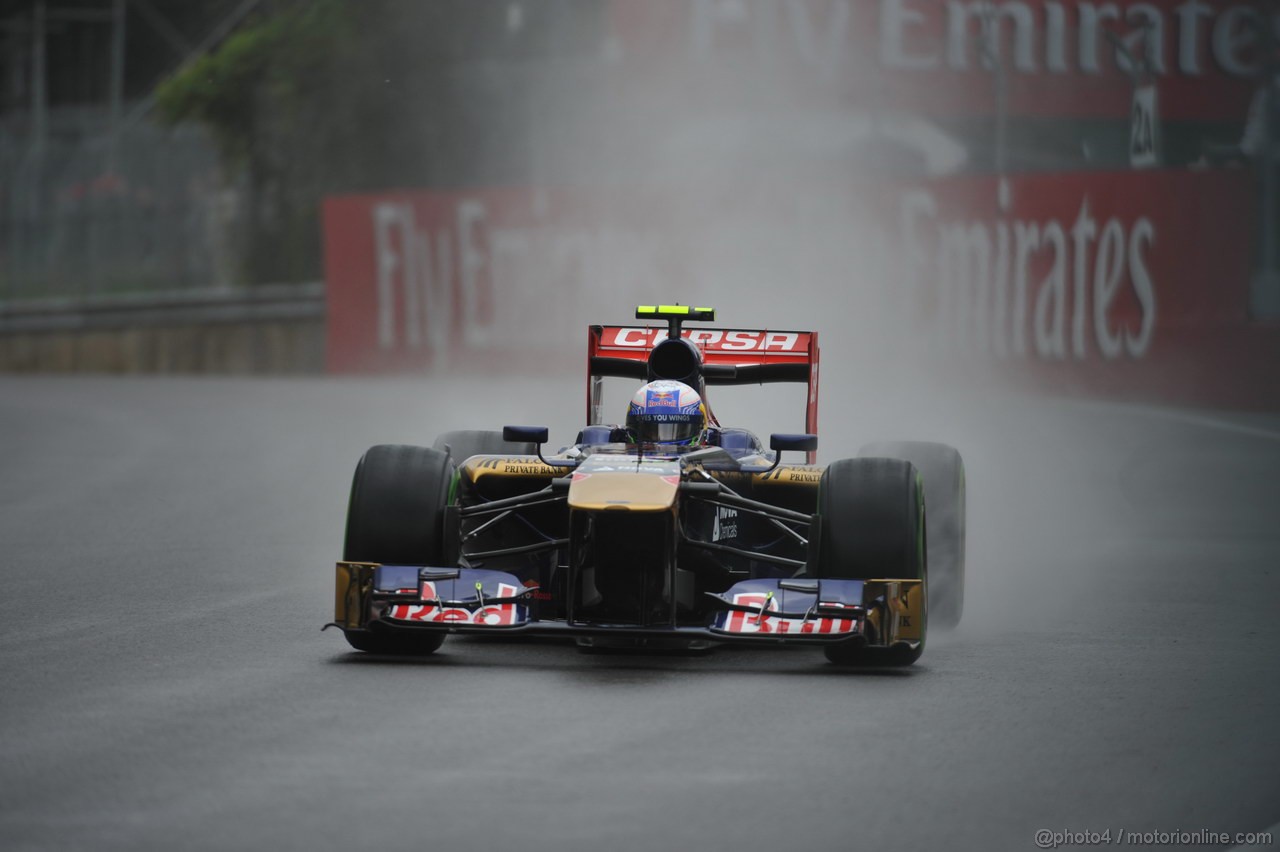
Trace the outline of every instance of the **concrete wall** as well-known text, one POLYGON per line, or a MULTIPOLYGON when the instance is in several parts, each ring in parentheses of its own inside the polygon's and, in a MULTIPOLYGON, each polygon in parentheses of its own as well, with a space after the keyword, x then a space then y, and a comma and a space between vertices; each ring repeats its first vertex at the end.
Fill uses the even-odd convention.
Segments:
POLYGON ((325 323, 322 283, 254 288, 246 291, 202 291, 81 303, 44 302, 0 306, 0 372, 198 373, 320 373, 324 367, 325 323))

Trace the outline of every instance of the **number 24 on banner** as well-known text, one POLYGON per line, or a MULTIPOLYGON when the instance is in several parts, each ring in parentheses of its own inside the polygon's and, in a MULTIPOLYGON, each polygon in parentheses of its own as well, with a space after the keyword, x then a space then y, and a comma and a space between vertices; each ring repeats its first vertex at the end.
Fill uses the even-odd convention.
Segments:
POLYGON ((1154 84, 1146 84, 1135 88, 1133 96, 1131 116, 1130 153, 1131 165, 1136 168, 1151 168, 1158 167, 1160 163, 1160 142, 1157 92, 1154 84))

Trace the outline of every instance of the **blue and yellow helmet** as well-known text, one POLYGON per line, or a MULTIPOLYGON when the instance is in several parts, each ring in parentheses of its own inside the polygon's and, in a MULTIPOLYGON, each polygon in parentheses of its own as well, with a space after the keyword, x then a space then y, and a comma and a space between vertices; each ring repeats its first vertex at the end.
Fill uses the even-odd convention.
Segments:
POLYGON ((659 380, 643 385, 631 399, 625 425, 636 443, 675 448, 693 448, 701 445, 708 421, 705 404, 693 388, 681 382, 668 380, 659 380))

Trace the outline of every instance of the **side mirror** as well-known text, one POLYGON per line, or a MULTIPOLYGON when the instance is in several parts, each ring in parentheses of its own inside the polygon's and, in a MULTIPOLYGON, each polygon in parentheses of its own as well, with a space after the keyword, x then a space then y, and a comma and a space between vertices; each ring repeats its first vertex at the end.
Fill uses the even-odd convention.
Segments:
POLYGON ((817 435, 804 433, 775 433, 770 435, 770 447, 775 453, 775 458, 773 464, 767 471, 775 470, 780 465, 783 451, 799 451, 808 453, 817 450, 817 435))
POLYGON ((770 435, 770 448, 776 452, 789 451, 811 452, 816 451, 818 444, 818 438, 816 434, 801 433, 797 434, 785 433, 775 433, 770 435))
POLYGON ((514 426, 503 426, 503 440, 507 442, 520 443, 532 443, 540 446, 548 441, 549 431, 548 427, 514 426))

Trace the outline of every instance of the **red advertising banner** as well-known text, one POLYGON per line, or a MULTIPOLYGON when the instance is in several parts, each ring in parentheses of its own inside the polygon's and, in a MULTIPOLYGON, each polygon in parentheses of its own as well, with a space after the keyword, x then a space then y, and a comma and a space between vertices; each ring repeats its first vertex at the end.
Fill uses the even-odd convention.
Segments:
POLYGON ((942 345, 1007 357, 1050 361, 1141 360, 1164 355, 1173 330, 1240 327, 1247 321, 1253 199, 1247 171, 1093 173, 1022 177, 1002 184, 990 178, 944 180, 892 194, 898 209, 901 275, 918 317, 928 323, 942 345))
POLYGON ((876 336, 876 346, 909 345, 947 363, 967 363, 1027 375, 1046 387, 1257 407, 1275 406, 1280 362, 1280 330, 1250 322, 1248 310, 1253 251, 1255 188, 1248 170, 1203 170, 960 178, 905 185, 680 190, 505 189, 468 192, 414 192, 331 198, 325 205, 326 270, 329 306, 328 366, 339 372, 405 370, 499 353, 521 359, 577 351, 583 317, 596 322, 617 316, 621 306, 678 292, 679 282, 726 279, 724 294, 742 294, 746 279, 738 271, 760 265, 758 248, 772 234, 781 235, 768 251, 787 274, 765 291, 811 307, 812 327, 837 347, 843 336, 876 336), (832 254, 816 272, 802 261, 825 250, 832 254))
POLYGON ((937 353, 977 353, 1042 387, 1174 402, 1257 408, 1280 407, 1280 325, 1253 323, 1249 315, 1249 286, 1253 264, 1255 186, 1250 171, 1234 170, 1027 176, 1005 183, 992 179, 952 179, 893 193, 899 216, 897 252, 907 309, 927 330, 937 353))
POLYGON ((652 283, 658 246, 640 224, 660 220, 657 210, 641 209, 641 201, 603 193, 517 189, 480 189, 466 192, 422 191, 328 198, 324 206, 324 248, 328 303, 327 369, 340 372, 380 372, 417 369, 451 358, 472 358, 494 351, 547 353, 571 338, 575 345, 581 342, 582 327, 566 325, 564 305, 599 306, 599 317, 615 315, 619 304, 634 303, 639 287, 652 283))
POLYGON ((609 41, 623 71, 621 85, 629 79, 648 85, 678 67, 681 90, 713 89, 722 75, 756 75, 795 94, 839 100, 846 105, 962 115, 995 111, 999 77, 1006 85, 1012 115, 1051 117, 1126 117, 1132 96, 1131 78, 1140 62, 1159 83, 1163 118, 1178 120, 1243 120, 1253 85, 1265 59, 1259 46, 1265 16, 1277 14, 1273 4, 1241 0, 1181 0, 1177 2, 1050 0, 765 0, 613 0, 609 41))

